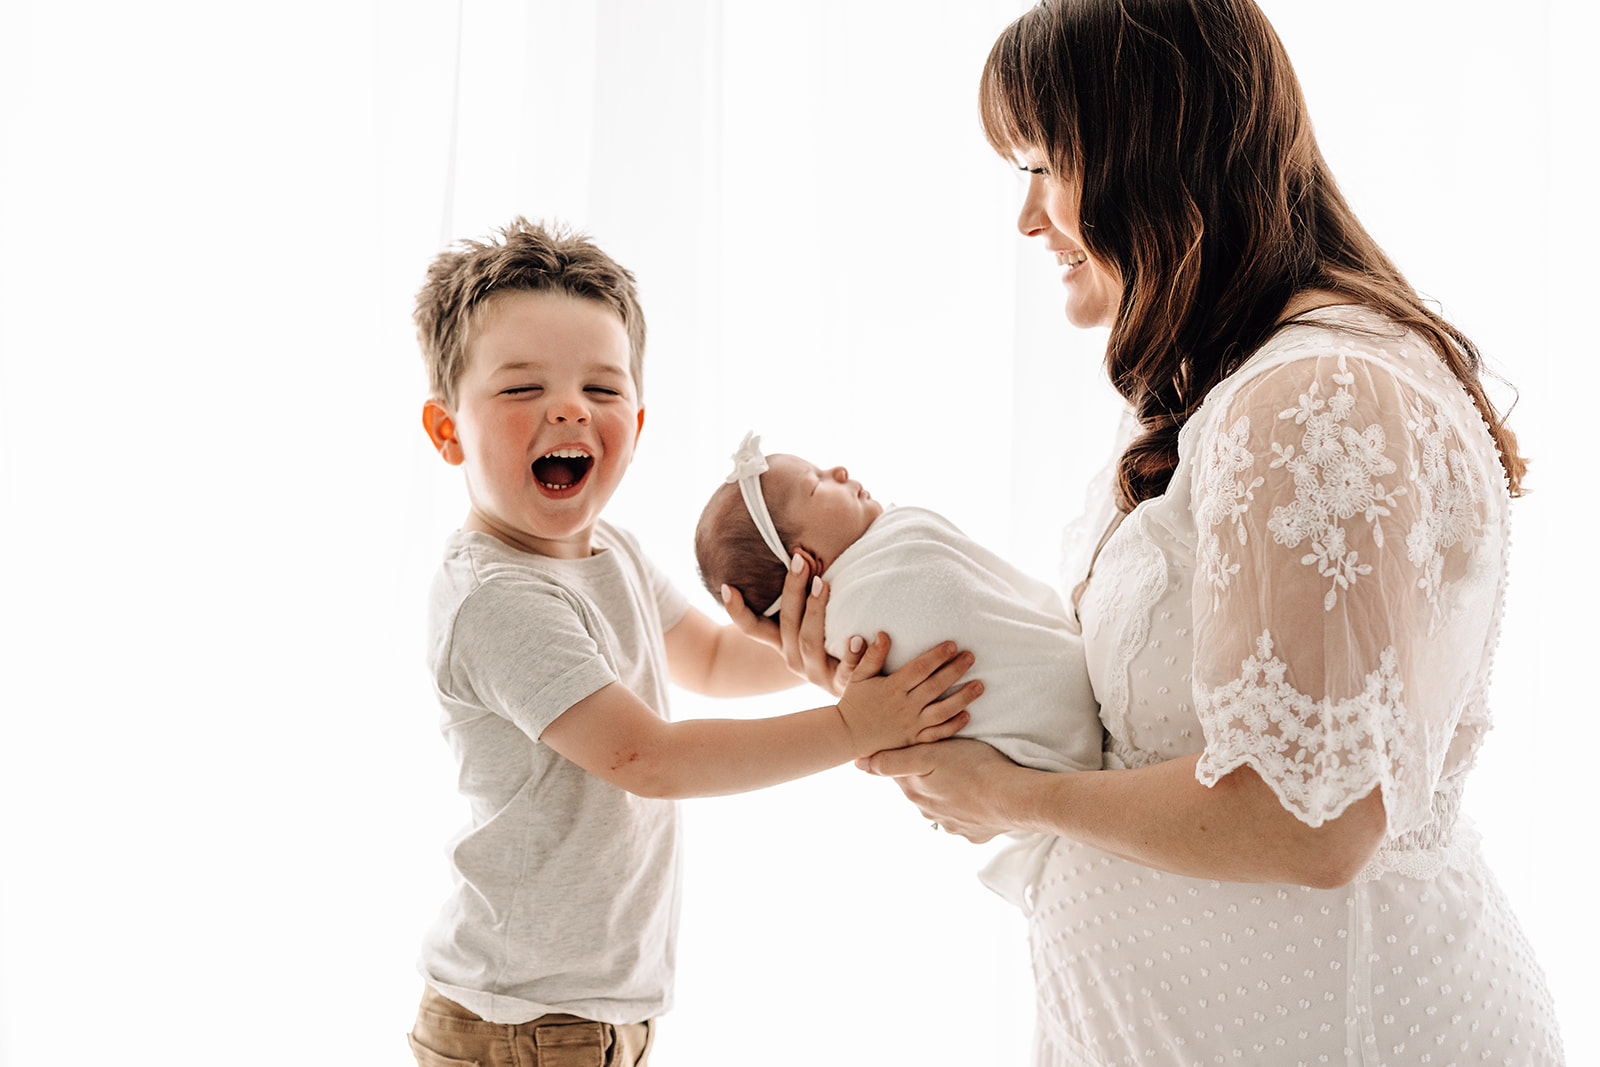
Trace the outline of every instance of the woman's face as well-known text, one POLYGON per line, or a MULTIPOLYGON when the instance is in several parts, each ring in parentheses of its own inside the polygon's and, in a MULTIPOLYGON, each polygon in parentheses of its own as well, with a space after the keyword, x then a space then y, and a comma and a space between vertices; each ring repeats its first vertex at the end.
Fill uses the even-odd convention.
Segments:
POLYGON ((1079 219, 1079 189, 1076 180, 1051 174, 1044 152, 1031 151, 1023 155, 1021 166, 1029 175, 1028 192, 1018 219, 1018 230, 1028 237, 1041 237, 1062 270, 1061 280, 1067 292, 1066 312, 1069 322, 1080 328, 1112 326, 1121 300, 1123 282, 1115 269, 1090 257, 1081 239, 1079 219))

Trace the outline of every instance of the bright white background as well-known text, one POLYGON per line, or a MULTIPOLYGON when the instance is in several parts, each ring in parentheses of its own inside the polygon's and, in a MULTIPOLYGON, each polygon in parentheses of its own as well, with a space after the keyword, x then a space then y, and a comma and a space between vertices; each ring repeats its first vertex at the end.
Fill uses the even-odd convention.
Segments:
MULTIPOLYGON (((1046 577, 1087 475, 1105 460, 1113 404, 1096 368, 1104 336, 1069 331, 1051 263, 1011 230, 1020 185, 981 141, 973 92, 983 54, 1020 0, 483 0, 77 3, 0 2, 0 708, 0 1064, 407 1063, 416 944, 443 891, 442 843, 462 819, 421 662, 422 596, 442 538, 464 513, 457 476, 428 451, 417 417, 425 386, 409 329, 410 296, 440 243, 525 214, 579 223, 639 275, 651 327, 643 450, 613 509, 708 613, 718 609, 694 582, 689 530, 741 432, 757 427, 769 446, 851 466, 881 498, 930 505, 1046 577)), ((1513 421, 1533 462, 1530 497, 1518 505, 1513 593, 1494 687, 1498 718, 1468 800, 1550 976, 1574 1064, 1600 1061, 1592 881, 1594 710, 1593 334, 1598 17, 1588 0, 1351 0, 1339 6, 1267 0, 1304 80, 1324 149, 1360 214, 1415 282, 1473 335, 1522 395, 1513 421)), ((1021 922, 970 877, 980 852, 930 831, 892 786, 847 768, 754 796, 685 803, 689 849, 678 1007, 663 1022, 658 1064, 1021 1064, 1032 1014, 1021 922)), ((791 709, 817 699, 803 689, 739 713, 791 709)), ((677 714, 729 713, 685 698, 677 714)))

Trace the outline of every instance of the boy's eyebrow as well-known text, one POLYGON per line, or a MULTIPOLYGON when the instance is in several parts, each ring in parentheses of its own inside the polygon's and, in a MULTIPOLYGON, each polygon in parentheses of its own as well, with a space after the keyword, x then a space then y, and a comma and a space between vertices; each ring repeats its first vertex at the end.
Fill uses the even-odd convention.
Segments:
MULTIPOLYGON (((545 370, 553 364, 549 361, 510 360, 496 365, 490 373, 499 373, 509 371, 545 370)), ((614 374, 620 377, 628 377, 630 372, 626 367, 619 367, 607 365, 593 365, 587 369, 593 373, 605 373, 614 374)))

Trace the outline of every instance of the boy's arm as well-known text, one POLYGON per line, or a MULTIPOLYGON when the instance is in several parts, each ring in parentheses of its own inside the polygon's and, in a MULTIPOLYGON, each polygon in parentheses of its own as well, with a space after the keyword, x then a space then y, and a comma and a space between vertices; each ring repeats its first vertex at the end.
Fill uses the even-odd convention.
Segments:
POLYGON ((740 697, 772 692, 799 685, 804 679, 790 672, 781 653, 771 645, 748 636, 732 625, 720 625, 692 607, 664 636, 670 676, 676 684, 693 692, 713 697, 740 697))
POLYGON ((970 682, 949 698, 939 699, 971 666, 972 657, 948 643, 923 654, 892 675, 878 675, 890 648, 888 638, 881 634, 865 654, 838 704, 766 719, 665 721, 621 683, 609 684, 566 710, 541 733, 540 740, 589 772, 636 795, 657 798, 678 798, 736 793, 781 783, 886 749, 949 737, 969 719, 964 708, 983 691, 980 682, 970 682))

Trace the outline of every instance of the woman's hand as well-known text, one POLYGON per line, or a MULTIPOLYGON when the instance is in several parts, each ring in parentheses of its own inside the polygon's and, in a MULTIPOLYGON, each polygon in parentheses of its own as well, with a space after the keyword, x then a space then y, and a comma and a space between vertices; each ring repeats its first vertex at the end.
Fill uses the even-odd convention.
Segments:
POLYGON ((1016 765, 988 744, 966 739, 954 739, 878 753, 855 764, 870 773, 893 778, 922 814, 942 829, 978 844, 1019 826, 1006 809, 1004 784, 1012 774, 1042 774, 1016 765))
POLYGON ((824 648, 824 623, 830 588, 820 577, 820 566, 806 554, 797 552, 792 559, 782 592, 780 613, 777 621, 756 615, 744 602, 738 590, 724 585, 721 590, 724 605, 734 625, 741 631, 778 649, 793 673, 837 696, 842 694, 867 647, 865 638, 852 636, 844 659, 835 659, 824 648))

